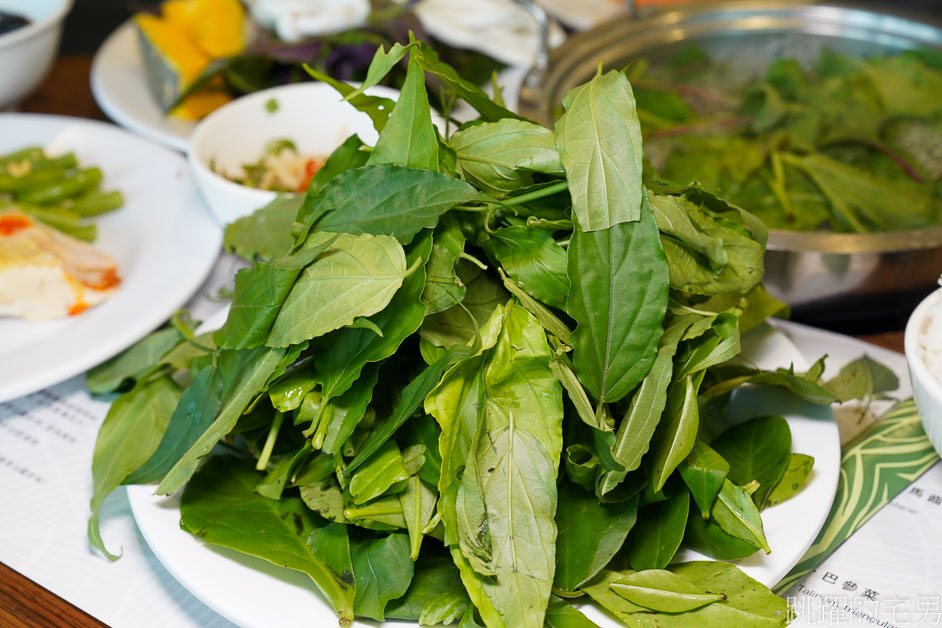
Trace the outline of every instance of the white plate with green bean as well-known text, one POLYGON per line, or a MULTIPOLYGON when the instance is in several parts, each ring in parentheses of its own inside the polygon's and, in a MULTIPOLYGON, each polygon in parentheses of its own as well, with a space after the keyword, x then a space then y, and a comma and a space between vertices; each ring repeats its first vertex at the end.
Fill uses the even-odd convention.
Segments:
MULTIPOLYGON (((169 318, 197 290, 213 266, 221 247, 221 230, 204 205, 181 155, 105 123, 66 117, 11 113, 0 115, 0 158, 28 147, 41 147, 47 159, 60 160, 52 166, 69 166, 76 161, 68 185, 86 186, 81 197, 90 203, 87 214, 97 214, 122 199, 123 207, 94 217, 95 234, 89 233, 89 221, 84 218, 75 235, 95 236, 94 246, 114 258, 122 283, 110 300, 77 315, 49 321, 27 321, 0 316, 0 402, 34 392, 81 373, 127 347, 169 318)), ((35 185, 37 200, 59 197, 35 185)), ((47 207, 57 210, 54 199, 47 207)), ((50 185, 67 185, 63 180, 50 185)))

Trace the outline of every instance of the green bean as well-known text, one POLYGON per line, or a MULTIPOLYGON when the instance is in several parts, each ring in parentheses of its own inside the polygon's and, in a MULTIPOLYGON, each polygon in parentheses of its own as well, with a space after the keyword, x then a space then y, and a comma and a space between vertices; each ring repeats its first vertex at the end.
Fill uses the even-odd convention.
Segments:
POLYGON ((53 203, 74 197, 96 188, 102 179, 102 174, 100 168, 94 167, 79 172, 59 182, 49 185, 32 187, 18 191, 16 195, 17 200, 28 203, 43 204, 53 203))
POLYGON ((117 209, 123 205, 124 201, 123 196, 120 191, 115 191, 105 192, 92 190, 76 198, 72 202, 67 201, 63 206, 68 209, 82 216, 93 216, 108 212, 117 209))
POLYGON ((52 185, 61 180, 65 177, 66 173, 65 169, 50 168, 33 171, 23 176, 15 176, 8 174, 0 174, 0 192, 16 192, 29 188, 33 188, 52 185))
POLYGON ((23 203, 17 206, 21 211, 58 230, 85 241, 93 241, 97 233, 95 224, 86 225, 81 223, 79 214, 69 210, 55 207, 47 207, 23 203))
POLYGON ((41 159, 45 156, 41 147, 27 147, 12 152, 2 156, 0 156, 0 167, 10 163, 26 160, 32 161, 37 159, 41 159))

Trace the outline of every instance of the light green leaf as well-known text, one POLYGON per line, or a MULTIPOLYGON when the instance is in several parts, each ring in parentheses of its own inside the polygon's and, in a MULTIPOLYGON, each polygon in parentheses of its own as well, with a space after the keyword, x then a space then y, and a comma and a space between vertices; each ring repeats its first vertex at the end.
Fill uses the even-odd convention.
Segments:
POLYGON ((634 603, 656 611, 672 613, 684 613, 704 606, 711 603, 726 599, 725 594, 711 593, 672 572, 661 569, 653 569, 628 574, 610 586, 620 596, 634 603))
POLYGON ((642 211, 642 139, 632 87, 623 73, 611 71, 571 90, 562 101, 566 111, 556 124, 556 142, 570 185, 574 217, 582 232, 605 230, 622 223, 639 221, 642 211))
MULTIPOLYGON (((283 347, 317 337, 351 323, 356 317, 372 315, 386 307, 408 273, 405 255, 397 241, 389 236, 357 235, 341 234, 318 259, 302 272, 288 294, 274 321, 268 339, 268 346, 283 347)), ((317 233, 311 237, 316 240, 332 237, 328 234, 317 233)))

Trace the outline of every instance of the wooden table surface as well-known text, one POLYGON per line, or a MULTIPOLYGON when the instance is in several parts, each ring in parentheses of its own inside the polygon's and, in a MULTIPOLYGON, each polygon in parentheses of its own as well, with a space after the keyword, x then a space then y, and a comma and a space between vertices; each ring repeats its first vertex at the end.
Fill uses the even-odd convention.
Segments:
MULTIPOLYGON (((0 563, 0 626, 7 628, 40 628, 67 626, 76 628, 99 627, 105 625, 27 578, 0 563)), ((94 102, 89 83, 89 73, 92 55, 61 55, 38 91, 20 105, 19 110, 25 112, 67 115, 103 120, 108 119, 94 102)), ((903 348, 903 335, 900 330, 859 336, 862 340, 900 352, 903 348)))

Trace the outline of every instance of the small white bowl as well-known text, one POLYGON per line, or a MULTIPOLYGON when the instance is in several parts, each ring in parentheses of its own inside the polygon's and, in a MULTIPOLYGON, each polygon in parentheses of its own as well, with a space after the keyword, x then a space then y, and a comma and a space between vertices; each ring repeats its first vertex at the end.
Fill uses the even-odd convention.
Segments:
POLYGON ((27 96, 43 81, 55 58, 61 36, 64 18, 73 5, 73 0, 0 0, 0 11, 21 15, 29 20, 29 24, 0 36, 0 110, 11 106, 27 96))
POLYGON ((929 326, 931 308, 942 301, 942 288, 935 291, 920 303, 909 318, 904 334, 904 349, 915 399, 925 431, 937 451, 942 452, 942 383, 935 378, 928 367, 924 357, 926 353, 922 340, 929 326))
MULTIPOLYGON (((300 155, 326 158, 349 136, 356 133, 365 144, 374 145, 378 136, 369 116, 358 111, 341 97, 337 91, 325 83, 307 82, 276 87, 253 93, 237 99, 215 111, 198 124, 191 139, 187 158, 201 192, 218 221, 224 225, 249 214, 273 201, 278 193, 254 188, 236 183, 217 173, 240 173, 243 165, 258 161, 269 141, 285 138, 294 142, 300 155), (272 101, 278 104, 271 113, 267 104, 272 101), (216 172, 210 169, 209 163, 214 161, 216 172)), ((396 100, 400 92, 390 88, 376 86, 366 91, 370 94, 396 100)))

